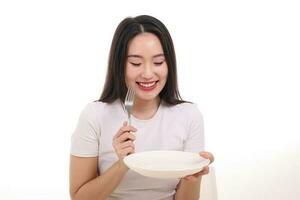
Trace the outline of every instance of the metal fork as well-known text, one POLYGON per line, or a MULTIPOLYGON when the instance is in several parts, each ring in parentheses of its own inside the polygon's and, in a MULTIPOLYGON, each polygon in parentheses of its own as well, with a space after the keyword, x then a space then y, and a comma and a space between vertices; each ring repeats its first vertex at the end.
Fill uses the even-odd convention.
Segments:
POLYGON ((127 112, 128 116, 128 124, 130 127, 131 123, 131 110, 133 106, 134 102, 134 97, 135 93, 133 89, 132 88, 128 88, 128 89, 125 99, 125 108, 127 112))

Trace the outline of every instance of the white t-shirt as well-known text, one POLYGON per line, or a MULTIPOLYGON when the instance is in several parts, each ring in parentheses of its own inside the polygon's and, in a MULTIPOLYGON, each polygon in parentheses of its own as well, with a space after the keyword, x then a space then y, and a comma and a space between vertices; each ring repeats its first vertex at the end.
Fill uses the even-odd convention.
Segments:
MULTIPOLYGON (((195 152, 199 152, 204 150, 204 142, 203 119, 200 112, 195 104, 187 103, 183 103, 173 106, 168 106, 162 101, 156 113, 151 119, 145 120, 141 120, 132 116, 131 125, 137 128, 135 144, 135 152, 158 150, 173 150, 195 152)), ((98 162, 98 169, 101 175, 103 173, 118 160, 117 156, 112 145, 112 141, 114 136, 127 119, 127 115, 124 108, 124 104, 119 100, 110 104, 101 102, 93 102, 88 104, 82 111, 76 128, 72 136, 71 147, 71 154, 80 157, 99 157, 98 162)), ((156 200, 172 200, 175 193, 176 186, 180 180, 176 179, 158 179, 145 177, 129 170, 124 177, 119 185, 110 196, 107 200, 139 200, 143 199, 156 200)))

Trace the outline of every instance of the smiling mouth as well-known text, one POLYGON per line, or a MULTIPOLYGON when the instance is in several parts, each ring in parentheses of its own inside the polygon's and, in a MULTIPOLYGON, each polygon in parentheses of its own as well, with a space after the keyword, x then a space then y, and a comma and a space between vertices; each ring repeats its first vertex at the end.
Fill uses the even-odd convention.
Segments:
POLYGON ((151 91, 156 88, 157 84, 159 81, 154 81, 150 82, 136 82, 141 90, 146 91, 151 91))
POLYGON ((136 82, 137 84, 141 86, 146 88, 150 88, 154 86, 158 81, 155 81, 151 82, 136 82))

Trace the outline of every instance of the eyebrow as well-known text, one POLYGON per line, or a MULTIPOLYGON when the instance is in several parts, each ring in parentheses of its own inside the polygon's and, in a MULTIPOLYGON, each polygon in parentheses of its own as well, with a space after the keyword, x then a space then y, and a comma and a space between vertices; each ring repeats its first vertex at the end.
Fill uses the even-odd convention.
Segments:
MULTIPOLYGON (((144 58, 140 55, 132 54, 127 56, 128 58, 131 57, 144 58)), ((153 56, 153 58, 163 56, 165 55, 162 53, 158 54, 157 54, 153 56)))

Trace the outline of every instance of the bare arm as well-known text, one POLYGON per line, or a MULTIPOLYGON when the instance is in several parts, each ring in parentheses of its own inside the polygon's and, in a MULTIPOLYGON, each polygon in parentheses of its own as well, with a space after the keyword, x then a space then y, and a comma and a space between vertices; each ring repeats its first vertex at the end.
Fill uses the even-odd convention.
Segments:
POLYGON ((71 155, 70 162, 70 195, 72 200, 76 200, 89 199, 91 200, 96 199, 98 200, 105 199, 110 195, 119 184, 123 177, 129 169, 120 160, 113 164, 111 168, 110 168, 104 173, 100 176, 97 176, 97 166, 98 158, 94 157, 90 158, 78 157, 71 155))
MULTIPOLYGON (((200 189, 202 176, 208 174, 209 172, 209 167, 207 166, 205 166, 202 171, 199 172, 195 174, 187 176, 181 179, 177 187, 176 195, 175 196, 175 200, 187 200, 185 199, 194 200, 199 200, 199 198, 201 199, 200 189)), ((214 156, 209 152, 201 152, 200 155, 205 158, 209 159, 211 164, 214 160, 214 156)))
POLYGON ((98 157, 79 157, 71 155, 70 160, 70 195, 73 200, 87 200, 85 199, 94 200, 99 200, 106 199, 116 188, 120 183, 124 176, 128 170, 127 166, 123 163, 123 158, 127 155, 134 152, 134 146, 133 141, 135 140, 135 136, 130 132, 134 132, 137 130, 133 127, 129 126, 124 122, 123 126, 122 126, 113 139, 113 146, 115 151, 119 158, 110 168, 99 176, 97 171, 98 167, 98 157))
POLYGON ((178 185, 177 190, 175 197, 175 200, 187 200, 185 199, 192 200, 199 200, 200 187, 201 183, 201 177, 198 178, 194 180, 191 180, 181 179, 178 185))

